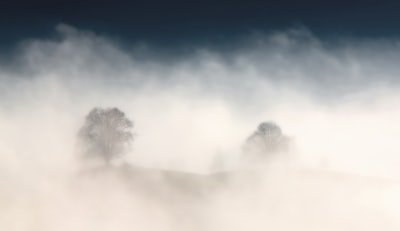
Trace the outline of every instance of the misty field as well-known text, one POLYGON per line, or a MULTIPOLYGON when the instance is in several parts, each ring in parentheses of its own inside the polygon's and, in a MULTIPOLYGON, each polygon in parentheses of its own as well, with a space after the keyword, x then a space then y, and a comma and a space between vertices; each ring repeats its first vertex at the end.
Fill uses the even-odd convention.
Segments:
POLYGON ((400 49, 398 40, 356 40, 322 41, 304 28, 289 30, 242 39, 232 51, 222 51, 215 48, 199 47, 188 53, 167 54, 143 45, 121 45, 111 39, 61 24, 56 29, 56 36, 45 39, 28 39, 13 50, 12 54, 2 55, 0 66, 0 230, 15 231, 86 230, 190 230, 400 230, 400 146, 398 140, 400 136, 400 85, 398 78, 400 70, 395 60, 400 60, 400 49), (264 146, 255 150, 245 145, 250 141, 264 146))

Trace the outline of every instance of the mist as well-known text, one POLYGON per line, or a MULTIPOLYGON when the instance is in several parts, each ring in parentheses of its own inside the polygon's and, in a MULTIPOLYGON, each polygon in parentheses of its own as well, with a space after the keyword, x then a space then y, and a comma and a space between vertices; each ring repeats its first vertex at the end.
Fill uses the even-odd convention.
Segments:
POLYGON ((119 44, 111 39, 61 23, 56 27, 54 36, 44 40, 27 38, 16 47, 11 55, 3 56, 0 70, 0 227, 5 230, 166 230, 396 230, 400 227, 400 169, 400 147, 397 139, 400 135, 399 76, 400 41, 393 39, 353 39, 347 38, 325 41, 319 39, 306 28, 293 28, 266 34, 258 33, 239 39, 230 51, 211 47, 195 47, 189 52, 177 55, 163 53, 147 44, 119 44), (96 168, 80 159, 77 134, 88 112, 96 107, 119 107, 134 123, 134 141, 125 158, 114 164, 116 169, 96 168), (259 123, 268 120, 276 121, 292 140, 290 155, 245 167, 241 162, 242 145, 259 123), (201 181, 189 190, 182 190, 180 184, 173 185, 163 177, 169 172, 188 174, 201 181), (117 169, 125 163, 145 169, 146 177, 132 176, 117 169), (229 181, 210 187, 214 171, 229 174, 229 181), (216 158, 220 161, 218 169, 211 167, 216 158))

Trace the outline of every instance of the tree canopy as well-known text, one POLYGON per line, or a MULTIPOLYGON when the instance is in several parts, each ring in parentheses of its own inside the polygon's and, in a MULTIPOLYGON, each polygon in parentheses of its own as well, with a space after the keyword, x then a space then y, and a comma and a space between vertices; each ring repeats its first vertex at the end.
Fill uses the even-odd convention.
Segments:
POLYGON ((256 130, 252 135, 248 137, 244 145, 243 150, 245 155, 254 158, 264 157, 269 155, 273 153, 285 151, 288 146, 288 137, 283 134, 281 129, 275 122, 269 121, 267 122, 263 122, 259 124, 256 130))
POLYGON ((133 139, 133 135, 131 131, 133 127, 133 122, 124 115, 126 114, 117 108, 99 108, 97 107, 92 109, 86 117, 83 127, 80 129, 79 134, 80 139, 84 148, 84 153, 86 157, 97 157, 102 159, 107 163, 125 153, 127 148, 133 139))

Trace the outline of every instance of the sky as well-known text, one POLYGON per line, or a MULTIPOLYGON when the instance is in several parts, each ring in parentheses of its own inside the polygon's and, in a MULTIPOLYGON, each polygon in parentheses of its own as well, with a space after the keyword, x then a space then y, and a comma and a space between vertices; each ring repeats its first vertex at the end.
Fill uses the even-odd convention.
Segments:
POLYGON ((52 29, 59 23, 64 23, 84 29, 93 31, 125 41, 140 41, 149 42, 165 46, 175 46, 185 44, 202 43, 223 44, 235 37, 250 33, 265 32, 300 25, 304 25, 319 36, 330 37, 346 36, 353 37, 389 37, 399 35, 397 23, 400 19, 398 12, 400 5, 397 1, 318 1, 314 0, 298 1, 281 0, 265 1, 119 1, 95 1, 91 0, 81 1, 22 1, 3 1, 0 5, 0 25, 1 31, 0 42, 3 46, 33 36, 46 36, 52 33, 52 29))
POLYGON ((400 103, 400 36, 397 25, 399 4, 394 2, 374 1, 319 2, 315 1, 219 2, 153 1, 108 2, 100 1, 26 1, 0 2, 0 229, 15 231, 50 230, 98 231, 151 230, 185 231, 250 230, 365 230, 400 230, 400 172, 399 167, 400 103), (118 107, 133 123, 133 142, 120 158, 107 165, 99 159, 82 159, 82 148, 78 134, 85 121, 85 116, 95 107, 118 107), (247 162, 243 144, 263 121, 275 121, 289 141, 289 152, 268 156, 265 161, 247 162), (229 180, 215 186, 215 172, 227 173, 229 180))

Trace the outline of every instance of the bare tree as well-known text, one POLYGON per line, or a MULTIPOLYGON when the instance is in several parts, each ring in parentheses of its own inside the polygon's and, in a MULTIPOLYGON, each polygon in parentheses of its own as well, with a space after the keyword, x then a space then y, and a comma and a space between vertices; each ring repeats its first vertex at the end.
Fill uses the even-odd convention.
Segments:
POLYGON ((132 132, 130 131, 133 127, 133 123, 125 115, 122 111, 117 108, 96 108, 98 107, 92 109, 86 117, 85 122, 78 134, 84 148, 84 153, 86 157, 98 157, 103 159, 108 165, 111 160, 121 156, 126 150, 133 138, 132 132))

